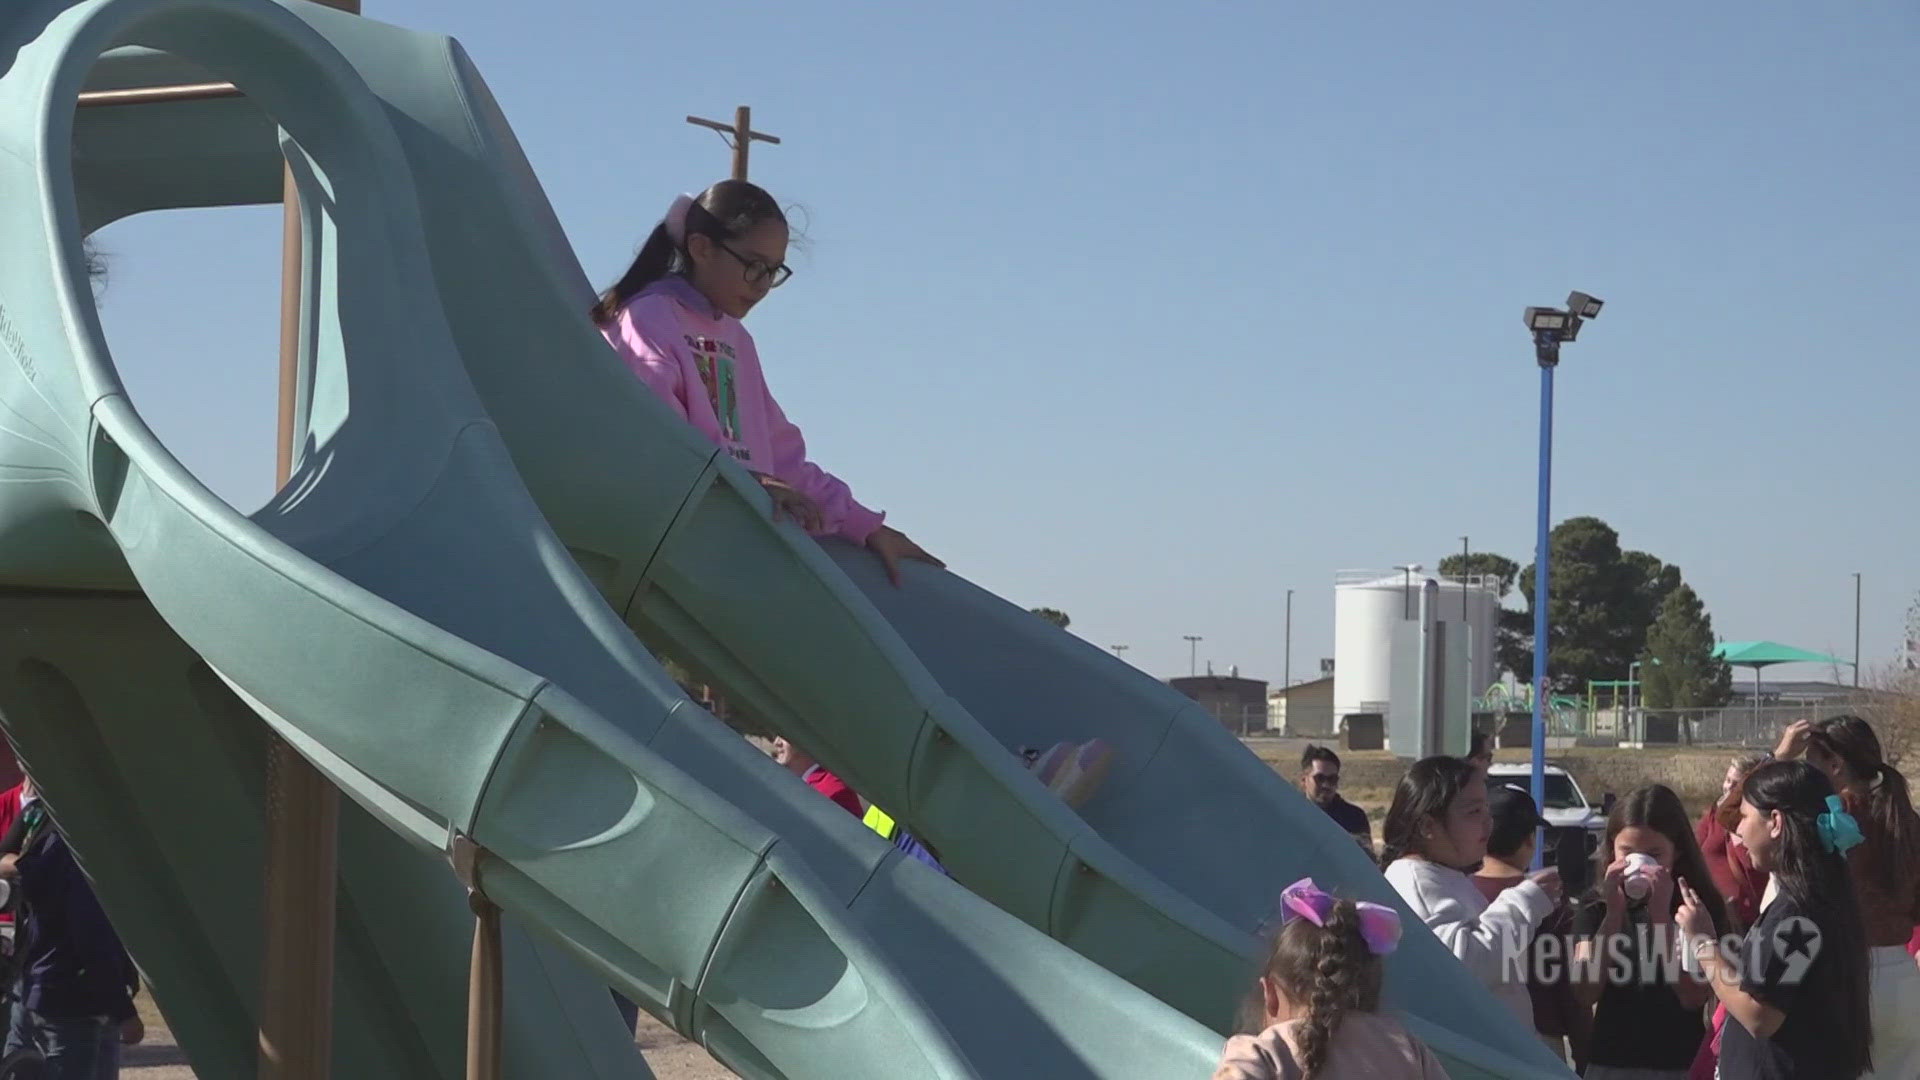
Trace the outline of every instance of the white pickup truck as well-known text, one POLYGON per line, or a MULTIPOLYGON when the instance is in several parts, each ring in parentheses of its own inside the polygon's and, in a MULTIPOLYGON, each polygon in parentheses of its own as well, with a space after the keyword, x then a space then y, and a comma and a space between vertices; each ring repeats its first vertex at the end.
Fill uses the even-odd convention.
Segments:
MULTIPOLYGON (((1612 795, 1607 796, 1599 806, 1590 803, 1572 776, 1561 767, 1549 764, 1544 767, 1544 803, 1541 814, 1549 824, 1545 855, 1551 863, 1559 833, 1565 830, 1577 830, 1587 835, 1586 850, 1590 857, 1604 840, 1608 815, 1612 808, 1612 795)), ((1495 763, 1488 771, 1488 785, 1509 785, 1530 792, 1531 767, 1524 763, 1495 763)))

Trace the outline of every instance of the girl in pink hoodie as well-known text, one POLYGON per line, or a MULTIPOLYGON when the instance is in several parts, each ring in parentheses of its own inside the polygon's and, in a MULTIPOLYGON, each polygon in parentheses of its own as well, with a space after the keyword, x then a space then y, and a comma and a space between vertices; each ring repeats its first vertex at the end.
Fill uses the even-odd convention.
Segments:
POLYGON ((802 432, 788 420, 766 386, 753 338, 739 320, 792 274, 784 262, 790 236, 786 217, 767 191, 741 179, 718 182, 698 197, 680 196, 648 238, 628 270, 591 310, 595 322, 632 371, 682 416, 755 476, 773 499, 775 519, 789 517, 814 536, 837 535, 869 548, 884 562, 891 581, 899 585, 899 562, 906 558, 943 566, 904 534, 884 524, 884 515, 855 501, 847 484, 808 460, 802 432))

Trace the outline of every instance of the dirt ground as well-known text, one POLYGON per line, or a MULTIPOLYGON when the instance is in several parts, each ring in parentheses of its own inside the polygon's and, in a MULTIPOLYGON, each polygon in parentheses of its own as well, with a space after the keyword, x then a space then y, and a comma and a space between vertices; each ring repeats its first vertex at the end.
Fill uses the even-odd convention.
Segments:
MULTIPOLYGON (((717 1062, 697 1045, 682 1038, 657 1021, 642 1013, 636 1041, 657 1080, 731 1080, 735 1074, 717 1062)), ((148 1031, 144 1044, 125 1050, 121 1075, 128 1080, 196 1080, 196 1075, 175 1043, 151 997, 143 994, 138 1004, 148 1031)))
MULTIPOLYGON (((1597 805, 1607 793, 1623 796, 1634 789, 1654 782, 1672 787, 1695 816, 1719 793, 1720 782, 1733 751, 1721 748, 1669 748, 1654 750, 1585 747, 1547 753, 1547 760, 1568 770, 1589 800, 1597 805)), ((1397 781, 1408 763, 1385 751, 1338 751, 1342 759, 1342 796, 1367 812, 1378 833, 1397 781)), ((1251 750, 1283 776, 1291 779, 1299 772, 1299 756, 1309 740, 1289 738, 1260 738, 1245 740, 1251 750)), ((1496 763, 1527 763, 1531 752, 1522 748, 1496 750, 1496 763)))

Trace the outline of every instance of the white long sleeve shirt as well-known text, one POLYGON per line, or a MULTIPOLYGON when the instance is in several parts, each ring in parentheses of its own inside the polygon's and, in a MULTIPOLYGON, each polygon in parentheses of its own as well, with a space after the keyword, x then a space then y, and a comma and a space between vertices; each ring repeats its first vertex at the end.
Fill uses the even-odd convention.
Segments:
POLYGON ((1442 943, 1532 1030, 1533 1012, 1525 977, 1529 948, 1535 932, 1555 905, 1541 886, 1529 881, 1503 891, 1490 904, 1465 873, 1424 859, 1400 858, 1387 867, 1385 875, 1416 915, 1432 930, 1442 943))

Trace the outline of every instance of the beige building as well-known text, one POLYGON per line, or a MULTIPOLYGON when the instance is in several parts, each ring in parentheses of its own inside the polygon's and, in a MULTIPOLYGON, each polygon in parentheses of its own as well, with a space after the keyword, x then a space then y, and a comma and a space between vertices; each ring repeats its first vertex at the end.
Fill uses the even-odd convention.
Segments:
POLYGON ((1333 737, 1336 733, 1334 711, 1334 679, 1331 675, 1315 680, 1297 683, 1290 687, 1272 690, 1268 695, 1268 725, 1270 730, 1291 736, 1306 737, 1333 737))
POLYGON ((1268 683, 1264 680, 1239 678, 1237 672, 1226 676, 1211 674, 1168 679, 1169 685, 1198 703, 1227 729, 1241 735, 1260 733, 1267 723, 1267 697, 1268 683))

